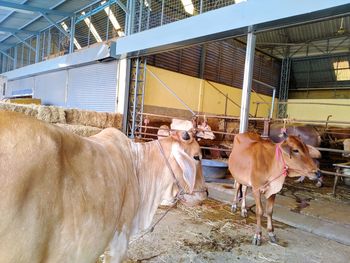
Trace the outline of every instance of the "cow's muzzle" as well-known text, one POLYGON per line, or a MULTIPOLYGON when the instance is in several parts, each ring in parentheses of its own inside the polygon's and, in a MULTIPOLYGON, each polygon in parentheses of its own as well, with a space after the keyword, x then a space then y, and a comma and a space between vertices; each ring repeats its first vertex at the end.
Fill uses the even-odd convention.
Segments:
POLYGON ((309 174, 308 172, 307 177, 311 180, 317 180, 319 177, 320 179, 321 173, 319 169, 315 170, 312 170, 309 174))
POLYGON ((188 206, 194 206, 198 205, 204 201, 208 196, 208 190, 205 186, 205 188, 198 190, 194 190, 191 194, 187 193, 184 194, 180 196, 179 200, 185 205, 188 206))

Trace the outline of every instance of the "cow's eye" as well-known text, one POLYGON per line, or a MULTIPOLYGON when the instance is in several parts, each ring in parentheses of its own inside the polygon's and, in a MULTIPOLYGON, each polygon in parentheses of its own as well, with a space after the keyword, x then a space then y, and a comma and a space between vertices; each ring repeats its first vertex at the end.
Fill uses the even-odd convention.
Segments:
POLYGON ((293 151, 292 149, 293 153, 298 153, 300 151, 297 149, 293 149, 293 151))
POLYGON ((200 160, 200 156, 197 155, 193 157, 195 160, 199 161, 200 160))

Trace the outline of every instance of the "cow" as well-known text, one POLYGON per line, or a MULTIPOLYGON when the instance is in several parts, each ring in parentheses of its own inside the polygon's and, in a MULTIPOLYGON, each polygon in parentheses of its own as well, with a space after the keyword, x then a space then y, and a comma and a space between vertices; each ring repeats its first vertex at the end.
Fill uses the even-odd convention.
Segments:
MULTIPOLYGON (((253 240, 253 244, 257 245, 261 245, 261 218, 263 211, 261 201, 261 193, 265 196, 267 200, 266 209, 268 234, 271 242, 277 242, 272 222, 272 213, 276 194, 280 191, 287 176, 293 177, 305 175, 311 179, 316 179, 316 175, 317 167, 310 156, 316 149, 306 145, 296 136, 287 136, 285 133, 285 139, 281 143, 275 144, 271 141, 262 139, 257 133, 243 133, 235 136, 233 147, 229 159, 229 170, 235 180, 235 190, 234 199, 232 207, 233 211, 237 208, 238 196, 240 186, 243 185, 252 187, 252 191, 255 199, 256 207, 257 227, 253 240)), ((245 204, 245 196, 243 196, 242 209, 246 211, 245 204)))
POLYGON ((343 157, 348 158, 350 157, 350 139, 348 138, 349 139, 345 139, 343 143, 344 149, 344 151, 347 151, 347 153, 343 153, 343 155, 342 153, 343 157))
POLYGON ((208 125, 206 120, 205 120, 201 123, 197 125, 196 120, 196 118, 191 121, 187 120, 176 119, 174 118, 171 123, 169 129, 169 126, 165 125, 161 125, 158 130, 157 135, 158 139, 161 137, 166 137, 171 135, 171 131, 186 131, 190 132, 198 138, 201 139, 207 139, 211 140, 215 139, 215 134, 211 131, 211 127, 208 125))
POLYGON ((56 263, 61 262, 94 263, 105 250, 109 251, 107 258, 111 263, 122 262, 128 246, 129 237, 138 231, 149 227, 158 206, 164 199, 174 203, 178 200, 186 205, 196 205, 206 198, 207 194, 201 168, 201 152, 198 143, 186 132, 178 132, 169 137, 145 143, 137 143, 130 140, 121 132, 114 128, 108 128, 93 136, 85 138, 74 134, 64 129, 18 113, 1 111, 0 116, 0 262, 15 263, 44 262, 56 263))
MULTIPOLYGON (((317 131, 315 127, 307 125, 295 124, 286 124, 284 132, 289 135, 297 136, 306 144, 315 147, 319 147, 321 144, 321 134, 317 131)), ((270 125, 270 130, 269 137, 272 141, 276 143, 280 143, 283 139, 281 130, 283 130, 284 126, 283 124, 277 124, 279 123, 270 125)), ((323 184, 323 178, 319 171, 318 176, 316 184, 317 187, 321 187, 323 184)), ((320 161, 316 160, 321 158, 321 154, 316 154, 318 155, 312 156, 315 162, 319 167, 319 162, 320 161)), ((301 183, 305 180, 305 176, 302 176, 295 181, 301 183)))

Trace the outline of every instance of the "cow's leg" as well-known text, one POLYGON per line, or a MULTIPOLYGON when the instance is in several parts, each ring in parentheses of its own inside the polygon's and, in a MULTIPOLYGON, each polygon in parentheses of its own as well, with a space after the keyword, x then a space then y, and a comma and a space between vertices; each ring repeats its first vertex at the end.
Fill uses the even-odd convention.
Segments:
POLYGON ((246 201, 246 197, 247 189, 248 187, 246 185, 242 185, 242 197, 241 212, 241 216, 243 217, 247 217, 246 201))
POLYGON ((128 246, 129 240, 128 236, 129 236, 128 232, 123 226, 123 230, 120 233, 116 232, 106 251, 104 255, 105 256, 104 263, 118 263, 122 262, 125 258, 128 246))
POLYGON ((261 201, 261 195, 259 189, 257 189, 253 188, 252 190, 254 194, 254 197, 256 205, 256 215, 257 221, 256 232, 254 236, 253 241, 252 243, 255 245, 261 245, 261 232, 262 234, 261 225, 261 220, 263 213, 263 209, 261 201))
POLYGON ((239 201, 239 194, 241 186, 241 184, 236 181, 238 180, 235 180, 234 189, 234 197, 233 202, 231 208, 231 210, 234 214, 237 210, 237 205, 239 201))
POLYGON ((268 234, 269 238, 272 243, 277 243, 277 239, 275 234, 272 220, 273 209, 275 201, 275 194, 272 194, 267 200, 266 206, 267 222, 267 226, 268 234))

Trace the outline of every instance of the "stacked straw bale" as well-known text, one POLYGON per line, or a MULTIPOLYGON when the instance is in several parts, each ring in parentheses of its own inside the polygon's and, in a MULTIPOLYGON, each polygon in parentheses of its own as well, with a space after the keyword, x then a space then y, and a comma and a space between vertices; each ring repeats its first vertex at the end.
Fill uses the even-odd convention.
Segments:
POLYGON ((52 106, 46 106, 30 104, 30 105, 0 102, 0 110, 19 112, 46 122, 52 123, 69 130, 81 136, 90 136, 96 134, 105 128, 112 127, 120 129, 122 128, 122 115, 120 114, 101 112, 103 113, 98 112, 74 109, 68 109, 52 106))
POLYGON ((122 119, 120 115, 112 113, 103 113, 91 111, 84 111, 76 109, 65 109, 66 119, 66 123, 69 124, 76 124, 89 126, 103 128, 113 127, 117 128, 121 128, 122 119))
POLYGON ((51 123, 60 123, 65 124, 66 122, 66 116, 65 111, 63 108, 51 106, 38 106, 38 114, 36 117, 41 120, 51 123))
POLYGON ((24 105, 20 104, 8 103, 0 102, 0 110, 10 111, 19 112, 29 116, 35 117, 38 115, 38 111, 37 106, 33 105, 24 105))

